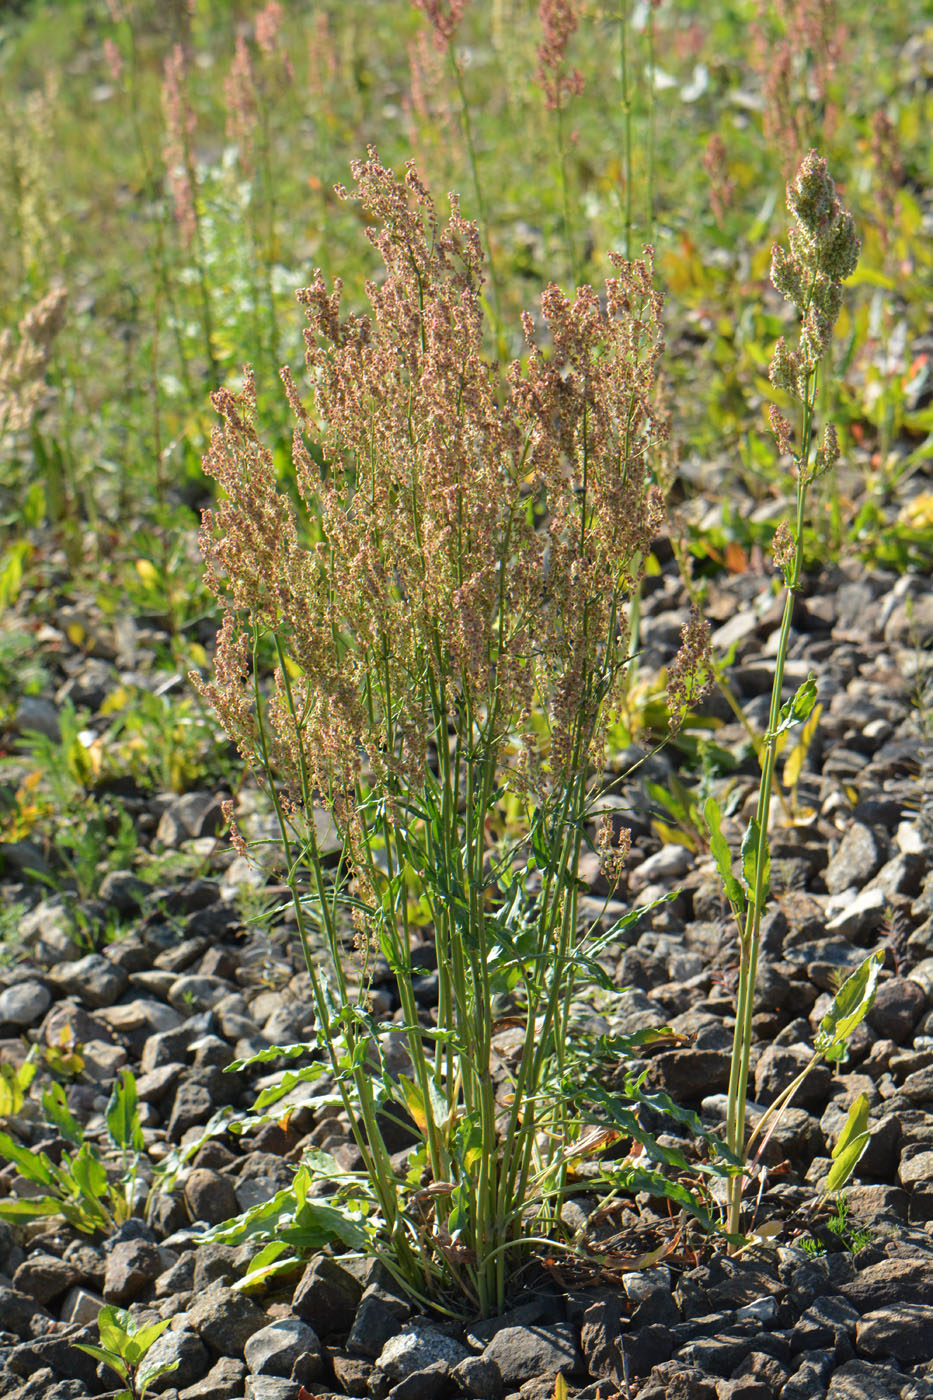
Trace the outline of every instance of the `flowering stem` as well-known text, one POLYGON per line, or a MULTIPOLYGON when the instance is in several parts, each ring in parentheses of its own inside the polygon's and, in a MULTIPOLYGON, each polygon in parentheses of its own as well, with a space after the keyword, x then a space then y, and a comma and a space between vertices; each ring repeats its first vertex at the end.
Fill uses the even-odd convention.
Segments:
MULTIPOLYGON (((795 550, 785 590, 785 600, 779 636, 767 731, 760 751, 761 777, 756 812, 757 834, 754 884, 749 894, 744 931, 740 940, 740 966, 727 1112, 727 1145, 736 1156, 744 1157, 747 1093, 753 1029, 754 1001, 760 945, 761 922, 768 895, 766 880, 769 862, 768 832, 784 677, 794 606, 802 566, 805 499, 810 478, 810 462, 813 433, 813 412, 818 374, 815 369, 808 378, 803 407, 802 446, 798 464, 796 488, 795 550)), ((736 1235, 739 1230, 743 1177, 737 1174, 728 1183, 727 1231, 736 1235)))

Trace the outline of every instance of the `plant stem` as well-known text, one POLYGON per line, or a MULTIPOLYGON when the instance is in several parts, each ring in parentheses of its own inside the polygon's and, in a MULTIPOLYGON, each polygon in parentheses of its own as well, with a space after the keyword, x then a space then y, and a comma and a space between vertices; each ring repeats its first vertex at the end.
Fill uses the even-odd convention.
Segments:
MULTIPOLYGON (((740 967, 727 1113, 727 1145, 738 1157, 744 1157, 747 1095, 761 922, 767 897, 768 833, 784 675, 795 599, 802 567, 804 510, 809 477, 813 427, 813 411, 819 375, 815 370, 808 378, 803 410, 802 448, 797 462, 795 551, 785 589, 785 601, 776 656, 768 725, 760 753, 761 777, 756 811, 757 837, 753 888, 749 892, 744 931, 740 939, 740 967)), ((743 1179, 741 1174, 732 1178, 728 1184, 727 1230, 734 1235, 739 1232, 743 1179)))

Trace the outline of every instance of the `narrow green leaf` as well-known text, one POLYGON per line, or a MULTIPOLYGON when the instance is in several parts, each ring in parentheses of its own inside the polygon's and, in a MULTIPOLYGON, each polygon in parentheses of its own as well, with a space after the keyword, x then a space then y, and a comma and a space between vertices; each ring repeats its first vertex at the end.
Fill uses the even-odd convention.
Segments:
MULTIPOLYGON (((295 1058, 312 1050, 314 1046, 308 1043, 293 1043, 286 1045, 275 1045, 267 1047, 248 1057, 232 1061, 227 1068, 227 1072, 237 1072, 259 1063, 265 1063, 278 1058, 295 1058)), ((321 1063, 320 1068, 321 1073, 325 1073, 325 1067, 321 1063)))
POLYGON ((726 897, 736 914, 740 916, 745 906, 744 892, 740 883, 733 873, 731 851, 727 842, 721 831, 721 808, 712 796, 707 799, 703 810, 704 818, 709 834, 711 851, 715 860, 726 897))
POLYGON ((144 1396, 149 1385, 153 1381, 163 1375, 172 1373, 177 1370, 180 1364, 180 1359, 176 1359, 169 1362, 157 1363, 142 1368, 137 1375, 137 1386, 139 1390, 140 1396, 144 1396))
POLYGON ((50 1196, 28 1198, 10 1198, 0 1201, 0 1219, 16 1224, 38 1217, 65 1213, 62 1201, 58 1198, 50 1196))
POLYGON ((72 1343, 76 1348, 86 1353, 96 1360, 102 1362, 113 1370, 125 1380, 130 1376, 128 1368, 119 1355, 94 1345, 79 1343, 72 1343))
POLYGON ((55 1080, 43 1094, 42 1099, 43 1109, 48 1119, 58 1130, 62 1137, 78 1147, 83 1140, 83 1131, 68 1108, 66 1096, 61 1085, 55 1080))
POLYGON ((806 681, 799 686, 794 696, 781 707, 779 725, 769 736, 774 738, 799 723, 807 719, 816 702, 818 693, 815 677, 811 673, 806 681))
POLYGON ((878 979, 885 955, 884 950, 880 949, 870 953, 841 986, 820 1025, 820 1029, 815 1039, 815 1049, 822 1054, 828 1056, 840 1047, 845 1045, 853 1032, 871 1008, 876 994, 878 979))
POLYGON ((8 1134, 0 1132, 0 1155, 13 1163, 24 1178, 53 1188, 56 1184, 51 1162, 43 1152, 34 1153, 24 1147, 8 1134))
POLYGON ((848 1142, 844 1151, 833 1153, 834 1162, 826 1179, 825 1190, 827 1194, 832 1194, 842 1189, 847 1183, 870 1141, 871 1135, 868 1131, 854 1137, 848 1142))
POLYGON ((843 1152, 854 1139, 861 1136, 868 1130, 869 1114, 870 1108, 868 1096, 864 1092, 858 1095, 850 1107, 846 1121, 837 1143, 832 1152, 834 1159, 843 1152))
POLYGON ((255 1101, 254 1110, 258 1112, 268 1106, 277 1102, 292 1090, 301 1084, 314 1081, 322 1077, 325 1072, 324 1067, 319 1063, 314 1063, 293 1072, 286 1072, 277 1084, 270 1086, 261 1092, 255 1101))
MULTIPOLYGON (((741 850, 743 874, 747 893, 753 900, 756 896, 758 881, 758 851, 761 833, 757 818, 752 818, 746 831, 741 850)), ((770 858, 767 838, 764 840, 764 865, 761 874, 760 902, 764 902, 770 890, 770 858)))
POLYGON ((136 1083, 135 1078, 131 1071, 124 1069, 120 1081, 114 1084, 106 1112, 106 1120, 108 1131, 113 1142, 124 1151, 143 1152, 144 1142, 138 1113, 136 1083))
POLYGON ((139 1350, 140 1357, 144 1356, 160 1335, 170 1326, 171 1318, 167 1318, 140 1328, 135 1334, 134 1341, 139 1350))

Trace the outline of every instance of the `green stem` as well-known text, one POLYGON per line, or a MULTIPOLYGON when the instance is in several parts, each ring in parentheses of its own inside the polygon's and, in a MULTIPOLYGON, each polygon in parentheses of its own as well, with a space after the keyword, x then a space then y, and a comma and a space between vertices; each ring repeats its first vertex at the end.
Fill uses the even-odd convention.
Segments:
MULTIPOLYGON (((760 753, 761 777, 756 813, 757 839, 754 887, 749 892, 745 924, 740 940, 740 967, 727 1112, 727 1145, 736 1156, 744 1157, 747 1094, 750 1065, 755 991, 760 945, 760 928, 767 895, 765 876, 768 859, 768 832, 784 674, 796 593, 798 589, 802 564, 804 515, 813 431, 813 412, 818 376, 814 370, 808 380, 803 409, 803 425, 797 478, 795 552, 786 586, 785 601, 777 649, 768 725, 760 753)), ((727 1200, 727 1230, 734 1235, 739 1232, 743 1179, 739 1174, 729 1181, 727 1200)))
POLYGON ((488 213, 479 178, 478 167, 471 117, 464 84, 462 70, 451 45, 447 50, 459 97, 461 121, 465 139, 478 213, 483 232, 493 303, 496 327, 497 352, 500 359, 505 359, 507 350, 502 310, 500 286, 496 271, 491 240, 488 213))
POLYGON ((628 56, 628 25, 629 19, 628 0, 621 0, 620 13, 620 68, 621 102, 623 117, 623 165, 625 189, 624 194, 624 236, 625 256, 629 261, 632 256, 632 101, 629 83, 628 56))

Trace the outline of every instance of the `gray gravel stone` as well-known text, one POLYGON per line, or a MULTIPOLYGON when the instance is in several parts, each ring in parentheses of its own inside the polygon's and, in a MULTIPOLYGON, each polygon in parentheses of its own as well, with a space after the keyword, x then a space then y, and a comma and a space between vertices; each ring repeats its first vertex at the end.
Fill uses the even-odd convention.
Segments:
POLYGON ((520 1385, 524 1382, 539 1377, 555 1377, 558 1373, 568 1377, 578 1374, 583 1369, 583 1359, 578 1346, 576 1329, 567 1323, 558 1323, 545 1326, 504 1328, 497 1332, 483 1352, 483 1358, 497 1366, 502 1382, 506 1385, 520 1385))
POLYGON ((913 1363, 932 1360, 933 1356, 933 1305, 917 1303, 904 1303, 896 1302, 863 1315, 856 1330, 856 1344, 859 1351, 869 1358, 893 1358, 900 1361, 913 1363))
POLYGON ((210 1363, 208 1351, 197 1333, 188 1329, 177 1329, 169 1327, 154 1342, 146 1357, 147 1363, 160 1364, 178 1363, 177 1368, 156 1379, 149 1388, 157 1394, 172 1388, 179 1390, 201 1381, 207 1373, 210 1363))
POLYGON ((201 1380, 187 1387, 180 1393, 179 1400, 237 1400, 243 1394, 245 1375, 245 1365, 240 1359, 222 1356, 201 1380))
POLYGON ((85 1325, 96 1323, 101 1306, 106 1302, 101 1295, 76 1285, 68 1290, 61 1303, 59 1311, 60 1320, 65 1323, 85 1325))
POLYGON ((293 1381, 271 1376, 248 1376, 245 1385, 244 1400, 295 1400, 296 1392, 296 1385, 293 1381))
POLYGON ((346 1344, 348 1351, 375 1359, 379 1356, 386 1342, 399 1331, 401 1324, 410 1316, 411 1308, 407 1301, 394 1292, 380 1284, 371 1284, 365 1290, 358 1306, 346 1344))
POLYGON ((190 1173, 184 1185, 184 1198, 193 1220, 204 1221, 211 1225, 219 1224, 239 1214, 240 1209, 235 1186, 229 1175, 205 1168, 197 1168, 190 1173))
POLYGON ((852 887, 862 889, 881 868, 886 852, 874 831, 868 826, 855 822, 848 828, 824 873, 824 880, 829 894, 837 894, 852 887))
POLYGON ((377 1360, 378 1368, 395 1381, 399 1381, 412 1373, 433 1365, 436 1361, 443 1361, 452 1369, 471 1354, 461 1343, 429 1326, 416 1321, 386 1342, 377 1360))
POLYGON ((73 1265, 58 1257, 47 1253, 36 1253, 31 1256, 16 1269, 12 1281, 14 1287, 42 1304, 48 1303, 64 1294, 70 1287, 78 1282, 80 1274, 73 1265))
POLYGON ((837 1368, 832 1377, 826 1395, 826 1400, 902 1400, 904 1376, 894 1376, 887 1368, 868 1363, 863 1360, 854 1359, 837 1368))
POLYGON ((51 1004, 51 994, 44 984, 32 979, 28 979, 7 988, 0 995, 0 1021, 5 1022, 17 1027, 28 1027, 36 1025, 43 1017, 51 1004))
POLYGON ((230 984, 221 978, 196 974, 182 974, 170 987, 167 998, 171 1006, 182 1015, 203 1011, 212 1007, 230 992, 230 984))
POLYGON ((75 994, 87 1005, 93 1008, 111 1007, 122 996, 128 985, 128 975, 124 970, 99 954, 92 953, 71 963, 50 970, 49 977, 70 994, 75 994))
POLYGON ((164 1269, 164 1261, 158 1246, 145 1239, 128 1239, 115 1244, 108 1254, 102 1292, 107 1302, 123 1307, 140 1296, 164 1269))
POLYGON ((277 1320, 255 1332, 246 1343, 243 1356, 251 1374, 294 1377, 304 1383, 309 1383, 318 1379, 323 1372, 323 1356, 320 1341, 311 1327, 297 1318, 290 1317, 277 1320), (300 1376, 296 1374, 296 1365, 300 1365, 300 1376))
POLYGON ((324 1338, 349 1332, 363 1293, 362 1285, 354 1275, 326 1256, 320 1256, 310 1263, 304 1273, 293 1296, 292 1307, 295 1313, 312 1327, 318 1335, 324 1338))
POLYGON ((246 1341, 266 1324, 266 1316, 249 1298, 221 1284, 213 1284, 207 1291, 197 1296, 186 1314, 188 1323, 217 1354, 242 1357, 246 1341))

